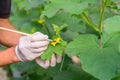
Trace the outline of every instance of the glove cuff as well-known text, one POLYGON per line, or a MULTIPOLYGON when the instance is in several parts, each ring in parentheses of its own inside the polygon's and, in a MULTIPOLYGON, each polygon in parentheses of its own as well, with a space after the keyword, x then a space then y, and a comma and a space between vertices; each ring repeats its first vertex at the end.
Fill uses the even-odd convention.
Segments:
POLYGON ((25 62, 27 60, 24 60, 22 56, 20 51, 19 50, 17 45, 15 48, 15 52, 18 58, 21 62, 25 62))

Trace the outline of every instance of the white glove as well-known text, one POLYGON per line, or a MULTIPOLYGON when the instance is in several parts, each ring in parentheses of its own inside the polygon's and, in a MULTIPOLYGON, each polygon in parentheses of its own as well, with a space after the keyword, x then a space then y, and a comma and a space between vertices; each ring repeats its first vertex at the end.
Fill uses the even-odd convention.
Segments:
POLYGON ((40 58, 36 58, 35 60, 37 64, 46 69, 50 66, 53 67, 58 63, 60 63, 62 59, 62 57, 63 56, 59 55, 52 54, 51 60, 41 60, 40 58))
POLYGON ((42 54, 44 53, 44 52, 47 48, 49 43, 48 36, 43 34, 39 32, 37 32, 33 34, 28 36, 21 37, 19 41, 19 44, 17 45, 15 50, 16 54, 20 61, 24 62, 25 61, 29 61, 33 60, 38 57, 42 54))

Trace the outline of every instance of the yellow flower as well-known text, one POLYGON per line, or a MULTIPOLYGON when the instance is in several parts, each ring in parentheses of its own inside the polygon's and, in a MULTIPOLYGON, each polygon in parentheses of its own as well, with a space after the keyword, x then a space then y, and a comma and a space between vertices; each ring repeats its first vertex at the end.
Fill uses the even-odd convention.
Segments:
POLYGON ((58 38, 56 38, 50 43, 54 46, 59 43, 60 43, 60 39, 61 40, 58 36, 58 38))
POLYGON ((42 24, 46 21, 44 19, 40 19, 39 21, 38 19, 38 23, 42 24))
POLYGON ((60 38, 56 38, 53 40, 57 42, 55 43, 60 43, 61 38, 60 40, 60 38))
POLYGON ((51 43, 54 47, 56 44, 56 42, 51 42, 51 43))

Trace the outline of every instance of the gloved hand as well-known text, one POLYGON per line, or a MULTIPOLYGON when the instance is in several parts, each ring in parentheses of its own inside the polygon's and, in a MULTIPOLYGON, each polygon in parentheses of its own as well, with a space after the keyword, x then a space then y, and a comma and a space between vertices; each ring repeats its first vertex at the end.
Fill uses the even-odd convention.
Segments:
POLYGON ((42 54, 44 53, 44 52, 47 48, 49 43, 48 36, 43 34, 39 32, 37 32, 33 34, 28 36, 24 36, 20 38, 19 43, 16 47, 15 51, 17 56, 20 61, 24 62, 25 61, 29 61, 33 60, 38 57, 42 54))
POLYGON ((63 56, 59 55, 52 54, 51 60, 41 60, 40 58, 36 58, 35 60, 37 64, 46 69, 50 66, 53 67, 58 63, 60 63, 62 59, 62 57, 63 56))

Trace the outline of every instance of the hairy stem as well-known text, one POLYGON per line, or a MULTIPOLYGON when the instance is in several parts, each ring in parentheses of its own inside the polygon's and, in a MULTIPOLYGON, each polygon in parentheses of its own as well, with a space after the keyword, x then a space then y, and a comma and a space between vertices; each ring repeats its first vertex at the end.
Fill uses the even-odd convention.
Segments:
POLYGON ((99 32, 99 30, 96 26, 95 24, 94 26, 94 24, 84 12, 81 14, 82 19, 93 29, 98 32, 99 32))
POLYGON ((105 2, 102 0, 101 1, 101 10, 100 17, 99 30, 101 34, 102 32, 102 27, 103 21, 105 10, 106 5, 108 0, 105 0, 105 2))
POLYGON ((65 54, 63 54, 63 58, 60 66, 60 72, 62 72, 62 70, 65 58, 65 54))
POLYGON ((100 1, 101 3, 100 12, 100 16, 99 29, 100 38, 99 41, 100 47, 102 47, 102 38, 101 38, 103 27, 103 21, 105 10, 107 3, 109 0, 104 0, 106 1, 102 0, 100 1))

